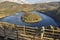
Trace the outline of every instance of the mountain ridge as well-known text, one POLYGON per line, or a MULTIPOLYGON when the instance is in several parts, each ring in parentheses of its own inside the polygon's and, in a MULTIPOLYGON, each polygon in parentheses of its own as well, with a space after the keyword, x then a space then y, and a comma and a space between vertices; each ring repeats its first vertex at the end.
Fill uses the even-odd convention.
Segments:
POLYGON ((60 2, 54 2, 48 3, 44 3, 32 4, 20 4, 12 2, 4 1, 6 2, 1 2, 0 5, 0 18, 4 18, 4 17, 12 15, 18 12, 25 11, 32 11, 36 10, 43 13, 44 14, 49 16, 53 18, 55 19, 53 20, 56 20, 60 25, 60 18, 59 20, 60 16, 60 11, 59 13, 58 11, 60 10, 60 4, 59 6, 60 2), (58 14, 56 13, 58 12, 58 14))

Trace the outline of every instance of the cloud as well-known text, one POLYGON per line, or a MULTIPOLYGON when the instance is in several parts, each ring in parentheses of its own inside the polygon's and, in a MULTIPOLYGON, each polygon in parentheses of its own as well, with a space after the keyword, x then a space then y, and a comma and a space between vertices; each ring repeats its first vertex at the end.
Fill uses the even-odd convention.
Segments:
POLYGON ((48 2, 53 2, 51 1, 56 2, 54 1, 58 2, 57 1, 59 2, 60 0, 0 0, 0 2, 6 1, 10 1, 20 3, 29 3, 29 4, 33 3, 37 3, 48 2))

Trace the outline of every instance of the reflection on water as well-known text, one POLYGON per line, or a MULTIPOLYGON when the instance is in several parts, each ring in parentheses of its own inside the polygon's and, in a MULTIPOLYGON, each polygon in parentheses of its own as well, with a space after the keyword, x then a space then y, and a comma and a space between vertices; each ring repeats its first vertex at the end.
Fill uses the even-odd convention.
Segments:
MULTIPOLYGON (((16 15, 9 16, 2 19, 1 18, 1 22, 6 22, 19 25, 24 26, 33 26, 31 27, 39 26, 37 27, 44 26, 48 26, 53 25, 54 26, 58 26, 58 24, 51 18, 50 17, 43 14, 36 11, 33 11, 34 14, 37 14, 41 16, 42 17, 42 21, 36 23, 30 24, 24 23, 21 19, 22 14, 23 16, 23 12, 16 13, 16 15)), ((33 16, 32 15, 32 17, 33 17, 33 16)))

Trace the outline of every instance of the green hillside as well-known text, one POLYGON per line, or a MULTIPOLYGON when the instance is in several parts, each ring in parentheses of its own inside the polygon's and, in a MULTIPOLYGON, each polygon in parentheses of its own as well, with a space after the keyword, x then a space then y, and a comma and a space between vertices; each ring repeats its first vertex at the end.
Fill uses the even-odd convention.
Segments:
POLYGON ((21 4, 10 2, 7 1, 5 2, 0 3, 0 18, 2 18, 16 13, 22 11, 29 11, 38 10, 42 12, 48 11, 51 10, 55 10, 59 7, 59 3, 54 4, 52 3, 47 3, 35 4, 30 4, 32 5, 26 4, 21 5, 23 4, 21 4), (56 7, 56 5, 57 5, 57 6, 56 7))

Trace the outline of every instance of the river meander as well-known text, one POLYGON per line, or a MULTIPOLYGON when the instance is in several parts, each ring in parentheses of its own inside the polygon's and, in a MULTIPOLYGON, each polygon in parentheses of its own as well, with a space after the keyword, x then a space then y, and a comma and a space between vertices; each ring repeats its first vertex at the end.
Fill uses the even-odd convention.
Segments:
MULTIPOLYGON (((21 20, 21 16, 25 13, 21 12, 16 13, 16 15, 13 15, 0 19, 1 22, 6 22, 19 25, 24 26, 26 26, 37 27, 35 26, 39 27, 44 26, 48 26, 53 25, 54 26, 58 26, 58 25, 52 18, 48 16, 43 14, 36 11, 33 11, 32 13, 40 15, 42 18, 43 19, 39 22, 33 23, 29 24, 31 23, 26 23, 21 20)), ((33 17, 33 16, 32 15, 32 17, 33 17)))

